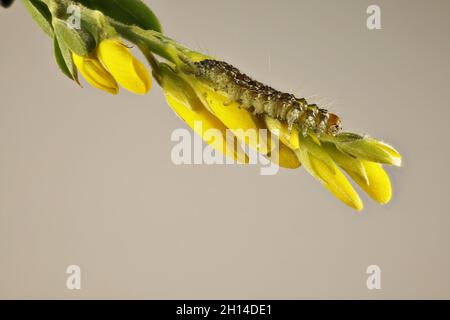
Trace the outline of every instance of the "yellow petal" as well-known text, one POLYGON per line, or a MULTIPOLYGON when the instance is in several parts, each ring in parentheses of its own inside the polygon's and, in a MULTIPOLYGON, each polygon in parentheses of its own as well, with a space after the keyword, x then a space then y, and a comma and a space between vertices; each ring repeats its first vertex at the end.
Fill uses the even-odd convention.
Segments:
POLYGON ((384 142, 379 141, 379 143, 380 147, 386 151, 391 156, 393 160, 393 164, 396 166, 401 166, 402 164, 402 157, 398 151, 394 148, 388 144, 384 142))
POLYGON ((228 97, 220 92, 215 91, 206 85, 198 81, 195 81, 195 88, 199 94, 199 97, 214 115, 221 120, 224 125, 233 132, 240 141, 242 141, 253 149, 264 155, 268 153, 270 149, 268 145, 268 140, 258 133, 261 128, 261 124, 254 118, 250 112, 240 107, 239 103, 228 101, 228 97))
POLYGON ((351 173, 355 175, 359 176, 360 180, 368 183, 368 178, 362 160, 353 157, 346 153, 339 151, 333 143, 324 142, 322 144, 324 148, 327 152, 332 158, 338 166, 345 170, 347 173, 351 173))
POLYGON ((198 135, 202 137, 204 141, 214 149, 227 156, 242 163, 248 163, 248 156, 241 150, 240 150, 235 138, 231 139, 227 139, 227 129, 223 123, 207 110, 188 83, 174 73, 167 65, 161 64, 160 71, 162 78, 162 84, 167 102, 178 116, 180 116, 198 135), (212 130, 217 130, 221 134, 214 135, 212 130))
POLYGON ((289 130, 288 125, 278 120, 268 116, 265 116, 264 119, 267 126, 271 133, 279 137, 280 141, 287 146, 293 150, 299 149, 299 137, 298 130, 294 128, 290 131, 289 130))
POLYGON ((316 139, 314 139, 309 135, 305 137, 301 133, 298 137, 300 142, 299 149, 305 150, 316 158, 320 159, 328 168, 329 171, 334 174, 337 167, 335 163, 331 157, 328 153, 328 151, 321 146, 316 143, 316 139))
POLYGON ((279 146, 279 151, 278 155, 272 151, 269 156, 270 160, 277 164, 278 166, 289 169, 296 169, 300 167, 301 165, 295 153, 288 147, 282 143, 280 143, 279 146))
MULTIPOLYGON (((297 156, 292 150, 294 148, 290 142, 296 140, 291 138, 291 136, 296 134, 296 132, 289 133, 288 126, 275 119, 269 117, 265 117, 264 120, 259 120, 259 127, 268 129, 268 147, 270 151, 267 155, 268 158, 279 166, 285 168, 291 169, 295 169, 301 166, 297 156), (278 150, 274 149, 278 146, 278 150), (285 145, 289 143, 289 146, 285 145)), ((297 136, 297 143, 298 141, 298 134, 297 136)))
POLYGON ((117 94, 119 90, 117 83, 111 75, 103 66, 97 59, 88 57, 83 57, 73 54, 73 61, 77 68, 89 84, 90 84, 94 87, 112 94, 117 94))
POLYGON ((198 109, 194 111, 187 106, 183 104, 178 100, 173 98, 174 97, 167 93, 165 95, 168 103, 175 112, 209 145, 214 149, 227 156, 242 163, 247 163, 248 159, 244 153, 236 152, 234 140, 230 141, 227 141, 226 136, 226 127, 206 109, 198 109), (218 130, 218 134, 213 134, 212 130, 218 130))
POLYGON ((350 177, 372 198, 380 204, 386 204, 391 200, 392 194, 392 189, 389 177, 380 164, 351 157, 347 154, 340 151, 332 144, 324 143, 324 146, 333 159, 341 168, 345 170, 350 177))
MULTIPOLYGON (((308 147, 303 144, 303 139, 312 139, 308 137, 306 138, 301 138, 300 143, 300 148, 294 151, 305 169, 320 182, 341 201, 358 211, 363 210, 363 205, 361 199, 345 176, 327 154, 325 150, 322 150, 322 154, 318 157, 315 155, 318 155, 319 151, 315 149, 314 153, 310 152, 308 147), (329 158, 327 162, 322 161, 327 157, 329 158)), ((311 141, 312 145, 316 143, 311 141)))
POLYGON ((358 175, 353 172, 349 171, 348 173, 357 184, 371 197, 376 201, 381 204, 387 204, 391 200, 392 196, 392 188, 390 180, 388 175, 385 171, 380 164, 363 160, 362 159, 362 163, 365 169, 367 177, 367 182, 358 175))
POLYGON ((117 39, 106 39, 108 40, 101 41, 98 47, 97 54, 100 60, 106 68, 112 75, 117 82, 124 88, 136 94, 145 94, 151 89, 151 78, 147 69, 140 61, 131 54, 130 50, 117 39))

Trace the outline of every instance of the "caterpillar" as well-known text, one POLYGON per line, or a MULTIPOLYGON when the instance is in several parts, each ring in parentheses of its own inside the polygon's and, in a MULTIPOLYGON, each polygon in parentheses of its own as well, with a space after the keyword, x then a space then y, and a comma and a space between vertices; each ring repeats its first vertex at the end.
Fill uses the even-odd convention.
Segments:
POLYGON ((340 132, 341 128, 341 120, 337 115, 330 113, 325 109, 320 108, 315 104, 310 104, 303 98, 298 98, 291 94, 281 92, 269 86, 263 84, 242 73, 235 67, 225 62, 216 60, 207 59, 194 63, 194 73, 197 78, 207 82, 216 90, 226 93, 229 97, 231 102, 238 101, 243 108, 247 109, 256 116, 265 115, 275 118, 281 121, 287 122, 289 130, 296 128, 305 135, 309 130, 313 131, 316 135, 326 134, 334 136, 340 132))

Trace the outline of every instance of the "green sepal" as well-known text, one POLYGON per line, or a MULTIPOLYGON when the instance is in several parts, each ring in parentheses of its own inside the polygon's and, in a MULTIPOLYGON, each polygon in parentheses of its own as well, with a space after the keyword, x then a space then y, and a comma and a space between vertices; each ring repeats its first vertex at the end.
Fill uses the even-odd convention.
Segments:
POLYGON ((149 7, 145 3, 140 0, 80 0, 79 2, 92 9, 98 10, 102 12, 107 16, 126 25, 135 25, 143 29, 156 31, 162 33, 162 27, 157 17, 149 7))
POLYGON ((365 168, 362 163, 362 161, 346 153, 341 152, 334 144, 327 142, 323 142, 322 145, 323 147, 332 158, 338 166, 345 170, 346 172, 350 172, 355 174, 367 184, 369 183, 365 168))
POLYGON ((96 43, 94 37, 84 29, 77 30, 69 27, 65 21, 55 18, 54 17, 53 24, 55 33, 58 38, 59 43, 64 42, 69 49, 76 54, 80 56, 87 56, 91 51, 95 49, 96 43))
POLYGON ((163 63, 159 63, 158 70, 154 70, 155 77, 161 78, 161 84, 165 92, 169 93, 174 98, 179 101, 184 105, 189 107, 192 111, 204 107, 199 105, 201 104, 196 93, 190 84, 186 80, 173 70, 173 68, 167 64, 163 63))
POLYGON ((33 19, 44 32, 52 38, 54 34, 52 24, 52 16, 50 11, 46 4, 40 1, 36 0, 23 0, 24 5, 32 17, 33 19))
POLYGON ((332 137, 332 139, 341 143, 345 143, 359 140, 364 139, 364 136, 355 133, 349 132, 343 132, 334 137, 332 137))
POLYGON ((401 166, 401 155, 392 147, 378 140, 368 137, 364 137, 350 133, 344 133, 335 137, 335 145, 339 150, 352 156, 361 159, 384 164, 388 164, 397 166, 401 166))
POLYGON ((334 175, 335 171, 336 166, 333 160, 323 148, 319 145, 309 136, 304 136, 301 134, 299 134, 299 141, 300 147, 302 150, 306 150, 307 152, 323 162, 334 175))

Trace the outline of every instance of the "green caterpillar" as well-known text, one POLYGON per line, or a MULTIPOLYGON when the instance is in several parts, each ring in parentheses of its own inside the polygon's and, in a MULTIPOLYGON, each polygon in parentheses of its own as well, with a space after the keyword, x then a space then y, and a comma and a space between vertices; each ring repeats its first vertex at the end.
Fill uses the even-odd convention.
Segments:
POLYGON ((231 65, 225 62, 215 60, 207 59, 202 61, 194 63, 195 72, 195 76, 207 82, 216 90, 224 92, 230 97, 230 101, 238 101, 242 107, 249 110, 255 115, 266 115, 287 122, 290 130, 295 127, 305 135, 310 130, 319 136, 322 134, 326 134, 334 136, 340 132, 341 128, 341 123, 340 119, 337 115, 330 113, 314 104, 310 104, 303 98, 300 99, 291 94, 281 92, 254 80, 231 65))

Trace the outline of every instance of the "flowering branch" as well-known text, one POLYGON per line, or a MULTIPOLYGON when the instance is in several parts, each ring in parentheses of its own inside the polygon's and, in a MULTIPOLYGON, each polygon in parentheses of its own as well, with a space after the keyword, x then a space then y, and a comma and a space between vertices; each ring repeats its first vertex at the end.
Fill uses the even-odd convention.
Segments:
POLYGON ((338 116, 291 94, 281 92, 254 80, 229 64, 190 49, 167 37, 162 31, 161 25, 154 13, 141 0, 22 0, 37 24, 53 39, 56 61, 62 72, 71 79, 78 82, 78 72, 93 86, 112 94, 118 94, 119 86, 138 94, 146 94, 151 88, 151 78, 145 66, 132 55, 128 47, 123 44, 124 39, 134 44, 143 52, 149 63, 154 77, 164 91, 168 103, 177 114, 212 147, 229 157, 246 162, 247 156, 241 157, 234 147, 229 148, 226 139, 211 138, 206 131, 209 127, 224 133, 228 129, 232 131, 236 139, 245 143, 281 166, 288 168, 297 168, 301 165, 339 199, 357 211, 363 208, 361 200, 341 169, 377 202, 384 204, 390 201, 392 193, 389 177, 382 168, 383 164, 401 166, 401 156, 393 147, 370 137, 341 131, 341 121, 338 116), (263 144, 261 139, 249 140, 245 131, 266 129, 281 141, 279 155, 275 157, 273 148, 263 144), (70 24, 74 17, 79 19, 79 26, 70 24), (199 130, 195 124, 198 120, 203 124, 199 130))

